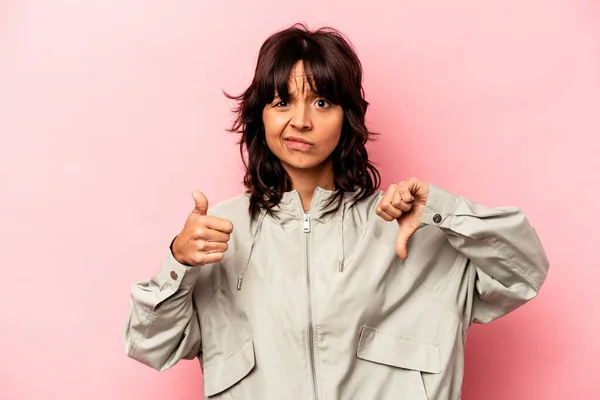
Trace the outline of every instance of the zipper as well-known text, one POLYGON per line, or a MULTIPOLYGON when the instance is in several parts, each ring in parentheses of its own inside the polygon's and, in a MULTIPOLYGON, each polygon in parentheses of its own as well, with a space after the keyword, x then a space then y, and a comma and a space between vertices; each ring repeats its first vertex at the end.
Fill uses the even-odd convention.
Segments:
MULTIPOLYGON (((318 400, 319 396, 316 367, 314 331, 313 322, 312 295, 311 286, 310 263, 310 235, 311 231, 310 216, 310 211, 311 211, 316 198, 318 189, 316 189, 311 200, 308 212, 303 213, 302 226, 302 230, 305 235, 305 254, 306 266, 308 309, 308 328, 310 359, 310 364, 312 376, 314 395, 314 400, 318 400)), ((299 192, 296 191, 299 205, 303 211, 303 204, 299 192)))
POLYGON ((312 374, 314 394, 314 399, 317 400, 318 396, 315 354, 314 334, 313 321, 312 303, 311 288, 310 269, 309 254, 310 256, 309 247, 309 235, 311 231, 310 228, 310 214, 304 212, 303 219, 303 231, 306 235, 305 240, 307 281, 308 301, 308 316, 309 320, 308 329, 309 341, 310 361, 312 374))
POLYGON ((306 212, 303 217, 303 232, 306 233, 310 233, 310 214, 306 214, 306 212))

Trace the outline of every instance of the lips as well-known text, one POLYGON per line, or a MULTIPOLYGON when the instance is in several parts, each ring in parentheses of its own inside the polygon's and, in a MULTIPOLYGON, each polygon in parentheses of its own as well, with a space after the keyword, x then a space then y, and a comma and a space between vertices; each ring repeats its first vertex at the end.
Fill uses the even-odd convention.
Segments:
POLYGON ((284 139, 284 140, 288 148, 292 150, 301 151, 305 151, 310 149, 313 145, 313 144, 306 140, 302 138, 296 137, 288 137, 284 139))

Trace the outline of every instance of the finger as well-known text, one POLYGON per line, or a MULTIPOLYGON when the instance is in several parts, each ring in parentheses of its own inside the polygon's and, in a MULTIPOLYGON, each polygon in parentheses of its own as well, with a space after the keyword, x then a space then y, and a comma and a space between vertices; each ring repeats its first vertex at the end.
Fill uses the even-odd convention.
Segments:
POLYGON ((403 210, 393 205, 391 199, 388 203, 384 203, 381 205, 381 209, 386 213, 395 219, 396 219, 400 218, 403 214, 403 210))
POLYGON ((411 192, 411 188, 410 185, 401 185, 400 187, 399 185, 397 192, 401 201, 408 204, 414 202, 414 197, 411 192))
POLYGON ((414 193, 418 192, 420 189, 420 183, 419 179, 415 178, 416 177, 411 177, 406 181, 408 190, 411 194, 414 193))
POLYGON ((194 191, 192 194, 195 204, 194 212, 198 213, 200 215, 207 215, 208 207, 208 201, 206 197, 202 192, 198 191, 194 191))
POLYGON ((407 203, 414 201, 414 198, 412 194, 415 189, 416 184, 413 180, 413 178, 409 179, 410 180, 400 182, 397 186, 396 192, 397 192, 401 200, 407 203))
MULTIPOLYGON (((393 205, 393 196, 396 191, 397 185, 390 185, 390 186, 380 202, 379 207, 380 209, 393 219, 397 219, 402 215, 402 211, 393 205)), ((383 219, 389 220, 387 219, 382 216, 383 219)))
POLYGON ((229 234, 233 231, 233 226, 232 222, 226 219, 221 218, 213 216, 207 216, 201 220, 205 226, 210 229, 229 234))
POLYGON ((400 191, 398 190, 397 189, 393 196, 392 201, 392 205, 403 212, 407 212, 411 210, 412 208, 412 202, 408 202, 404 200, 400 191))
POLYGON ((376 214, 386 221, 390 222, 396 219, 397 218, 395 218, 387 213, 388 212, 383 211, 381 207, 379 205, 376 209, 376 214))
POLYGON ((225 252, 228 248, 228 244, 223 242, 213 242, 201 240, 197 242, 197 251, 207 254, 211 254, 221 252, 225 252))
POLYGON ((230 234, 225 232, 209 228, 205 226, 200 226, 202 227, 197 228, 195 232, 193 237, 196 239, 200 239, 208 241, 227 243, 230 239, 230 234))
POLYGON ((222 260, 225 254, 221 252, 217 253, 206 254, 206 253, 199 252, 197 257, 196 258, 196 265, 204 265, 218 262, 222 260))
POLYGON ((388 187, 388 188, 381 201, 381 204, 388 203, 392 200, 394 194, 397 188, 397 184, 393 184, 388 187))
POLYGON ((406 259, 407 257, 407 248, 408 238, 401 232, 398 236, 396 242, 396 247, 395 247, 397 255, 402 259, 406 259))

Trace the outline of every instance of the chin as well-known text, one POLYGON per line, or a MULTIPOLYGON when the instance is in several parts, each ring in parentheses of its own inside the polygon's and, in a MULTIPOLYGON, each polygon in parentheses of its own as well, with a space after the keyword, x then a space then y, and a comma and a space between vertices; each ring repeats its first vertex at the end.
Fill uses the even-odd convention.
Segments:
POLYGON ((284 167, 288 167, 299 170, 308 170, 315 169, 320 167, 324 167, 326 160, 314 159, 313 158, 301 157, 295 158, 294 156, 290 158, 282 159, 281 161, 284 167))

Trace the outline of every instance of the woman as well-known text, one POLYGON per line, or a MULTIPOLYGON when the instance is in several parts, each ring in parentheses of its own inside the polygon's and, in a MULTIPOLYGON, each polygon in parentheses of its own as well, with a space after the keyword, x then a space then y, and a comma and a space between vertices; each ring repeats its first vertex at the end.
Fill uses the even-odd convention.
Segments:
POLYGON ((261 48, 254 79, 238 100, 237 117, 232 130, 241 133, 240 148, 245 159, 245 194, 210 208, 202 192, 193 192, 195 206, 179 235, 173 241, 155 278, 133 286, 131 310, 124 340, 128 356, 161 371, 169 368, 182 359, 198 358, 203 365, 205 395, 209 398, 234 399, 460 399, 463 370, 463 355, 466 331, 472 322, 486 323, 499 318, 536 296, 547 274, 548 262, 535 232, 518 208, 489 209, 414 177, 391 186, 385 193, 379 191, 379 173, 369 160, 365 145, 371 135, 364 124, 367 107, 362 88, 362 67, 353 49, 339 33, 329 28, 311 32, 299 24, 269 37, 261 48))

